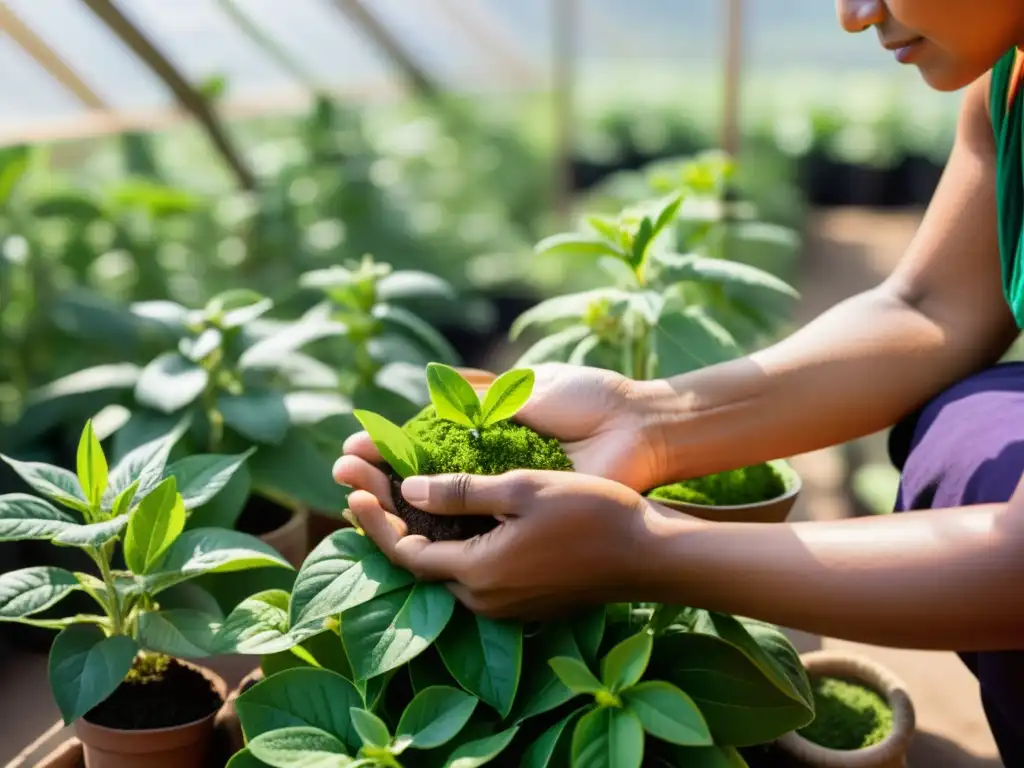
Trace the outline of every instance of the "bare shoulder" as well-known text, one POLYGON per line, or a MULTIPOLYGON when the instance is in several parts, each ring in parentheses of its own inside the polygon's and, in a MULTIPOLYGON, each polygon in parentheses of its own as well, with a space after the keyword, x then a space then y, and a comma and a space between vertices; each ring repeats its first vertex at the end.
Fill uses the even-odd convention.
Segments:
POLYGON ((956 142, 961 146, 970 149, 973 154, 990 157, 995 161, 995 143, 992 119, 990 109, 990 100, 992 79, 990 71, 967 87, 961 106, 958 121, 956 142))

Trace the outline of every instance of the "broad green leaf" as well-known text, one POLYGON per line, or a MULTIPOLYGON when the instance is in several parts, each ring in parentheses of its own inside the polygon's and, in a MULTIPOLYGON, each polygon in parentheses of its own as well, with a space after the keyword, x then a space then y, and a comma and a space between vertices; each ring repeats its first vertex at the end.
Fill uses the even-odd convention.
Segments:
POLYGON ((35 496, 19 493, 0 495, 0 541, 49 540, 66 529, 77 526, 79 522, 68 513, 35 496))
POLYGON ((129 515, 123 515, 104 521, 87 525, 75 525, 66 527, 52 537, 52 542, 57 545, 79 547, 98 547, 121 535, 129 523, 129 515))
POLYGON ((225 768, 267 768, 266 764, 255 757, 247 748, 243 748, 232 756, 225 765, 225 768))
POLYGON ((387 725, 373 713, 358 707, 351 707, 349 711, 353 727, 365 746, 376 747, 387 747, 391 742, 391 737, 387 725))
POLYGON ((135 388, 135 398, 141 405, 166 414, 175 413, 196 401, 206 388, 209 380, 208 371, 176 352, 169 352, 159 356, 143 369, 135 388))
POLYGON ((407 663, 434 642, 451 619, 455 598, 442 584, 421 582, 400 590, 382 595, 349 610, 342 617, 341 634, 357 680, 366 680, 407 663))
POLYGON ((137 575, 149 574, 184 528, 186 519, 186 510, 178 492, 175 478, 171 475, 142 500, 129 521, 124 543, 124 557, 129 569, 137 575))
POLYGON ((665 306, 665 298, 659 293, 655 291, 646 290, 633 293, 631 297, 630 304, 631 308, 645 320, 649 324, 653 326, 657 324, 665 306))
POLYGON ((639 718, 646 732, 660 740, 686 746, 709 746, 714 743, 706 722, 700 710, 690 697, 669 683, 657 681, 645 681, 632 687, 622 693, 624 705, 639 718))
POLYGON ((261 339, 245 350, 240 357, 238 365, 240 370, 253 370, 279 367, 281 361, 288 355, 315 341, 327 338, 347 335, 349 331, 348 325, 325 318, 309 318, 287 324, 279 331, 261 339))
POLYGON ((214 640, 220 627, 216 617, 196 610, 184 609, 172 609, 157 611, 145 611, 138 616, 138 642, 145 649, 181 658, 202 658, 212 655, 215 651, 214 640))
POLYGON ((787 250, 798 248, 800 244, 800 237, 794 230, 786 227, 765 222, 747 221, 730 222, 726 229, 727 236, 730 240, 737 241, 756 242, 762 245, 768 244, 787 250))
POLYGON ((244 288, 227 290, 211 298, 204 309, 206 316, 224 328, 232 328, 247 324, 260 317, 273 307, 273 301, 255 291, 244 288))
MULTIPOLYGON (((221 626, 215 639, 215 646, 218 653, 231 653, 252 655, 273 653, 289 649, 299 644, 304 637, 298 633, 289 634, 288 613, 289 594, 283 590, 273 589, 256 593, 242 600, 230 613, 221 626)), ((304 636, 311 636, 312 631, 304 636)))
POLYGON ((568 619, 575 640, 584 660, 591 664, 596 664, 601 643, 605 633, 607 611, 603 605, 595 608, 588 609, 568 619))
POLYGON ((291 565, 272 547, 256 537, 238 531, 210 528, 198 528, 185 531, 173 542, 162 559, 145 578, 147 587, 153 594, 199 575, 209 573, 224 573, 266 567, 276 567, 292 569, 291 565))
POLYGON ((110 696, 121 683, 130 670, 138 648, 134 640, 125 636, 106 637, 101 629, 93 625, 77 624, 68 627, 55 637, 50 650, 48 665, 51 692, 66 724, 70 724, 110 696))
POLYGON ((189 317, 189 309, 175 302, 166 300, 155 300, 149 301, 135 302, 129 306, 132 314, 161 326, 176 333, 183 333, 188 325, 189 317))
POLYGON ((548 624, 537 638, 533 638, 524 651, 523 673, 510 721, 519 724, 525 720, 553 710, 571 700, 576 694, 562 682, 548 662, 553 657, 568 657, 583 662, 583 658, 570 627, 565 621, 548 624))
POLYGON ((653 634, 644 630, 622 641, 612 648, 602 661, 602 680, 605 686, 615 693, 632 687, 641 679, 649 663, 653 647, 653 634))
POLYGON ((369 411, 357 410, 353 414, 368 433, 384 459, 401 477, 407 478, 419 473, 419 456, 413 439, 406 434, 402 428, 382 416, 369 411))
POLYGON ((338 393, 331 392, 294 391, 286 394, 284 400, 291 426, 312 427, 335 417, 351 415, 353 407, 350 399, 338 393))
POLYGON ((251 448, 243 453, 235 455, 198 455, 190 456, 176 462, 168 468, 167 474, 176 480, 177 488, 183 499, 185 510, 193 510, 207 503, 221 491, 239 469, 257 449, 251 448))
POLYGON ((664 200, 654 216, 653 235, 657 236, 668 226, 672 223, 678 214, 683 201, 682 195, 677 193, 664 200))
POLYGON ((73 220, 77 225, 84 225, 104 217, 104 213, 101 207, 84 193, 78 190, 67 190, 53 193, 35 203, 31 209, 33 216, 43 219, 53 218, 73 220))
POLYGON ((421 407, 428 405, 430 401, 428 389, 424 372, 426 363, 419 365, 402 361, 395 361, 383 365, 374 376, 373 381, 376 386, 394 394, 414 405, 421 407))
POLYGON ((191 417, 187 416, 174 424, 169 432, 158 436, 133 449, 118 462, 111 471, 109 484, 104 496, 103 504, 105 509, 111 509, 115 499, 130 486, 137 483, 136 497, 142 498, 149 494, 164 478, 164 473, 169 454, 191 425, 191 417))
POLYGON ((345 746, 338 738, 329 733, 319 729, 306 727, 289 727, 262 734, 249 742, 247 747, 252 755, 273 768, 338 768, 352 764, 345 746))
POLYGON ((518 732, 518 727, 513 727, 497 733, 466 743, 457 748, 444 764, 444 768, 478 768, 494 760, 509 746, 518 732))
POLYGON ((663 312, 656 327, 656 346, 659 377, 670 377, 740 357, 742 351, 729 333, 700 307, 691 307, 683 312, 663 312))
POLYGON ((203 360, 219 349, 223 343, 223 333, 217 328, 205 328, 195 339, 187 338, 181 339, 178 346, 179 353, 197 364, 201 364, 203 360))
POLYGON ((705 282, 759 289, 793 298, 799 298, 799 292, 787 283, 771 273, 748 264, 733 260, 667 252, 658 255, 660 279, 665 284, 688 281, 705 282))
POLYGON ((541 302, 520 315, 514 322, 510 330, 510 339, 514 341, 528 328, 540 324, 547 324, 564 320, 579 320, 583 318, 591 304, 605 299, 615 304, 625 303, 629 297, 628 292, 618 288, 600 288, 583 292, 553 297, 541 302))
POLYGON ((396 732, 396 740, 405 740, 414 748, 423 750, 436 748, 449 742, 459 734, 469 721, 478 703, 476 698, 458 689, 447 686, 431 686, 418 693, 407 706, 401 716, 396 732))
POLYGON ((583 217, 587 224, 596 232, 601 235, 606 239, 613 242, 618 242, 620 236, 619 225, 615 219, 593 214, 583 217))
POLYGON ((480 425, 481 409, 479 398, 471 385, 455 369, 442 364, 432 363, 427 367, 426 378, 432 403, 439 417, 472 429, 480 425))
POLYGON ((654 760, 651 768, 675 768, 680 765, 689 768, 749 768, 748 764, 741 754, 733 747, 714 746, 708 747, 684 747, 670 744, 658 745, 659 754, 654 760))
POLYGON ((88 421, 82 433, 77 451, 77 475, 82 491, 91 505, 98 508, 101 502, 108 480, 108 465, 99 441, 93 429, 92 421, 88 421))
POLYGON ((569 657, 556 657, 549 660, 548 663, 563 684, 575 694, 595 694, 605 689, 601 682, 587 667, 581 660, 569 657))
POLYGON ((405 587, 414 582, 411 573, 392 565, 372 540, 353 529, 344 529, 331 534, 318 544, 303 562, 293 586, 290 609, 291 624, 296 627, 312 624, 319 625, 325 618, 338 615, 377 596, 405 587))
POLYGON ((640 720, 628 710, 602 707, 590 712, 581 718, 575 729, 572 744, 572 768, 640 768, 644 753, 644 732, 640 720))
POLYGON ((598 267, 613 280, 616 285, 623 288, 635 289, 640 287, 640 283, 636 272, 629 262, 618 258, 608 257, 603 257, 598 260, 598 267))
POLYGON ((591 356, 601 345, 601 338, 595 335, 590 335, 582 340, 573 350, 568 359, 568 364, 579 366, 588 366, 591 356))
POLYGON ((570 351, 591 332, 589 326, 580 324, 568 327, 540 339, 527 349, 516 361, 514 367, 521 368, 548 362, 566 362, 570 351))
POLYGON ((550 236, 540 241, 535 247, 535 253, 542 255, 575 256, 610 256, 621 259, 627 259, 626 254, 605 239, 584 234, 570 233, 564 233, 550 236))
POLYGON ((497 621, 476 615, 458 606, 451 620, 436 642, 436 647, 440 653, 448 670, 461 686, 491 706, 504 718, 509 714, 518 688, 522 665, 523 643, 522 623, 510 621, 497 621))
POLYGON ((396 330, 410 335, 431 352, 436 360, 456 366, 459 362, 459 357, 457 353, 443 335, 421 318, 405 309, 391 304, 380 303, 373 307, 372 314, 375 319, 380 320, 388 330, 396 330))
POLYGON ((281 394, 274 392, 251 392, 241 395, 222 394, 218 396, 217 407, 223 418, 226 425, 244 437, 259 443, 278 444, 284 439, 290 426, 288 412, 281 394))
POLYGON ((40 612, 54 605, 70 593, 81 588, 79 581, 73 573, 60 568, 48 566, 34 566, 0 574, 0 621, 11 621, 40 612))
POLYGON ((649 217, 645 217, 641 222, 633 241, 632 251, 630 255, 631 264, 636 268, 644 262, 648 248, 654 237, 654 232, 653 223, 649 217))
POLYGON ((493 382, 489 388, 483 402, 481 421, 485 428, 503 420, 510 419, 527 403, 532 393, 535 381, 535 373, 530 369, 508 371, 493 382))
POLYGON ((21 478, 38 493, 58 503, 84 513, 89 511, 89 504, 76 475, 68 470, 38 462, 22 462, 6 456, 0 456, 12 469, 21 478))
POLYGON ((306 667, 286 670, 267 678, 241 694, 236 701, 236 707, 245 737, 250 740, 279 728, 302 726, 319 728, 339 736, 352 751, 358 750, 361 740, 352 725, 349 715, 350 708, 362 706, 363 700, 353 684, 339 674, 328 670, 306 667))
POLYGON ((559 768, 570 765, 570 760, 573 728, 585 710, 581 709, 568 715, 549 728, 528 747, 525 753, 520 768, 559 768))
POLYGON ((447 281, 430 273, 412 270, 400 270, 391 273, 379 279, 376 284, 376 294, 378 301, 385 302, 407 299, 431 297, 451 299, 455 298, 455 291, 447 281))
POLYGON ((216 597, 209 591, 194 583, 186 582, 164 591, 161 595, 159 601, 160 608, 165 611, 174 610, 185 610, 202 614, 211 618, 218 626, 224 621, 224 612, 216 597))
POLYGON ((447 669, 435 645, 412 660, 408 666, 409 677, 414 694, 422 691, 432 686, 458 686, 457 682, 447 669))
MULTIPOLYGON (((250 498, 252 490, 251 474, 248 462, 243 462, 232 474, 223 487, 208 501, 191 512, 186 523, 186 529, 193 529, 203 527, 212 527, 233 529, 250 498)), ((178 478, 179 486, 184 478, 178 478)))
POLYGON ((141 481, 137 481, 121 492, 114 500, 112 506, 112 513, 117 517, 129 514, 135 499, 141 481))
POLYGON ((308 431, 301 429, 290 429, 280 444, 263 446, 247 461, 253 488, 272 498, 279 499, 290 506, 303 506, 314 511, 338 514, 345 508, 346 490, 335 482, 332 475, 332 466, 336 457, 332 456, 318 444, 308 431))

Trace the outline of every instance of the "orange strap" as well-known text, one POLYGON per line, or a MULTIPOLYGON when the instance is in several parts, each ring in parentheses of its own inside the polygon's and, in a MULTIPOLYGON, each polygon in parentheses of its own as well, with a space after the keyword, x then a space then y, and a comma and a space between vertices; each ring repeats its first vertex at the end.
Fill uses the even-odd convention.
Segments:
POLYGON ((1024 83, 1024 50, 1018 47, 1015 51, 1015 56, 1006 97, 1007 101, 1007 110, 1009 110, 1015 96, 1020 89, 1022 81, 1024 83))

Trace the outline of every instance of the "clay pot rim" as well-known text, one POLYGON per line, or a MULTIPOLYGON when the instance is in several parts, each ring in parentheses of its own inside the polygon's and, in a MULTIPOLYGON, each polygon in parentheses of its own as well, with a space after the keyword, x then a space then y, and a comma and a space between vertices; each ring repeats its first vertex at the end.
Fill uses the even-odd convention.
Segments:
POLYGON ((786 485, 786 489, 782 494, 762 501, 735 505, 700 505, 683 501, 664 499, 648 495, 651 500, 666 506, 684 511, 693 510, 749 511, 758 510, 767 507, 795 501, 802 490, 802 477, 792 466, 788 461, 780 459, 766 462, 780 473, 786 485))
POLYGON ((276 536, 284 536, 301 528, 311 513, 304 507, 281 506, 289 512, 289 519, 284 523, 278 527, 260 535, 260 538, 276 536))
POLYGON ((892 730, 881 742, 859 750, 838 750, 818 745, 794 731, 786 734, 776 742, 779 746, 798 759, 813 765, 847 768, 872 768, 904 755, 916 728, 916 712, 911 698, 904 683, 887 668, 875 661, 859 654, 840 651, 821 650, 802 654, 800 658, 811 678, 826 676, 847 679, 871 689, 884 698, 893 713, 892 730))
POLYGON ((229 688, 224 678, 210 668, 174 656, 170 657, 180 664, 200 673, 203 677, 210 681, 220 700, 220 704, 208 715, 183 723, 158 728, 138 729, 119 728, 99 725, 80 717, 75 723, 76 728, 83 727, 98 733, 119 734, 158 735, 191 727, 212 719, 217 715, 226 700, 229 693, 229 688))

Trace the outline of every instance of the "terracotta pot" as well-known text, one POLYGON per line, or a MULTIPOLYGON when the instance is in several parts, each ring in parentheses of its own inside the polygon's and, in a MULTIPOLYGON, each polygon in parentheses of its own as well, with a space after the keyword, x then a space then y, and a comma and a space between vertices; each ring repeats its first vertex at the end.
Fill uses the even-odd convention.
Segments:
MULTIPOLYGON (((215 711, 193 722, 171 727, 139 730, 122 730, 97 725, 80 718, 74 725, 77 736, 84 748, 84 768, 182 768, 186 766, 202 766, 206 764, 213 742, 215 711)), ((181 662, 201 673, 210 681, 223 701, 228 694, 227 683, 213 671, 197 665, 181 662)))
POLYGON ((250 685, 263 679, 263 673, 261 668, 257 667, 243 678, 237 687, 229 693, 223 705, 216 715, 215 726, 218 736, 218 746, 224 754, 233 755, 245 746, 244 736, 235 705, 236 700, 250 685))
POLYGON ((792 509, 802 489, 802 479, 789 463, 783 460, 769 462, 782 476, 786 486, 786 491, 776 498, 751 504, 710 506, 663 499, 654 499, 658 503, 696 517, 715 522, 768 523, 779 523, 784 522, 792 509))
POLYGON ((258 537, 263 541, 274 548, 292 565, 299 568, 309 551, 309 513, 305 509, 291 510, 291 517, 284 525, 258 537))
POLYGON ((867 658, 854 654, 832 651, 816 651, 801 655, 801 659, 811 678, 826 676, 846 679, 872 689, 885 699, 893 714, 893 729, 884 740, 867 748, 851 751, 830 749, 813 743, 796 732, 787 734, 777 741, 777 745, 800 765, 810 768, 907 768, 906 752, 916 730, 916 718, 914 706, 904 684, 885 667, 867 658))
POLYGON ((463 368, 456 369, 464 379, 476 389, 486 389, 497 378, 496 374, 481 369, 463 368))
POLYGON ((350 525, 346 520, 333 516, 321 514, 315 511, 311 511, 309 517, 308 529, 309 533, 309 540, 308 547, 310 551, 314 548, 322 541, 333 533, 344 528, 350 527, 350 525))

